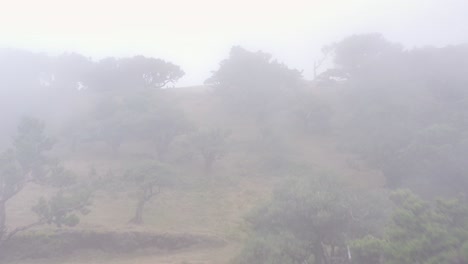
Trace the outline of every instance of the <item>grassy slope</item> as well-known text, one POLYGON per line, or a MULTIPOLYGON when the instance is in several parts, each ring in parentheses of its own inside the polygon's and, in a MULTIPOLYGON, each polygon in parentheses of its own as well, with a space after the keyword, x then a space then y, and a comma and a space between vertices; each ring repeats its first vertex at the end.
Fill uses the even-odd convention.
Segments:
MULTIPOLYGON (((225 248, 204 248, 184 251, 169 255, 161 254, 146 256, 131 256, 117 260, 109 257, 78 257, 68 263, 107 263, 103 258, 109 258, 108 263, 226 263, 234 255, 246 233, 243 218, 252 208, 267 200, 274 186, 281 178, 263 174, 256 166, 262 157, 257 153, 243 149, 258 140, 258 133, 254 122, 240 118, 235 118, 223 111, 215 96, 206 91, 200 92, 193 90, 176 89, 168 92, 174 102, 183 108, 190 118, 202 127, 220 127, 230 129, 233 133, 231 140, 234 148, 215 168, 211 176, 203 174, 196 159, 179 169, 182 184, 176 188, 165 190, 148 205, 145 216, 145 224, 142 228, 128 225, 127 220, 131 218, 135 202, 130 195, 107 192, 100 192, 96 197, 92 212, 83 218, 79 228, 106 230, 119 230, 140 229, 161 232, 190 233, 195 234, 199 233, 222 237, 228 242, 225 248)), ((296 133, 285 136, 289 159, 319 170, 330 171, 354 182, 358 182, 363 185, 381 185, 381 176, 376 172, 370 170, 353 157, 337 151, 334 141, 326 136, 317 136, 311 137, 296 133)), ((127 165, 139 160, 138 152, 141 148, 133 143, 123 146, 120 156, 110 157, 103 152, 96 151, 92 156, 88 152, 68 157, 66 161, 67 166, 79 172, 86 172, 91 164, 102 174, 110 169, 118 171, 127 165)), ((32 202, 42 191, 36 186, 31 186, 28 190, 14 200, 9 209, 13 211, 9 222, 18 225, 26 224, 31 215, 29 209, 32 202)))

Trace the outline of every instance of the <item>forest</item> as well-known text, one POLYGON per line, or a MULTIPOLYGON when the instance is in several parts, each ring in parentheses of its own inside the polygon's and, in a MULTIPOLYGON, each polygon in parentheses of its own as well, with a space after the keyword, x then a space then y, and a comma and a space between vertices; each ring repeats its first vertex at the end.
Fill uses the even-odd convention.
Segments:
POLYGON ((468 263, 468 121, 468 44, 439 47, 428 46, 408 48, 377 33, 352 35, 324 46, 320 58, 314 61, 314 79, 305 79, 302 71, 291 68, 268 53, 234 46, 204 83, 197 86, 181 87, 176 84, 185 74, 182 67, 164 59, 144 56, 110 57, 97 60, 77 53, 49 54, 17 49, 0 49, 0 263, 163 263, 186 264, 206 263, 253 264, 461 264, 468 263))

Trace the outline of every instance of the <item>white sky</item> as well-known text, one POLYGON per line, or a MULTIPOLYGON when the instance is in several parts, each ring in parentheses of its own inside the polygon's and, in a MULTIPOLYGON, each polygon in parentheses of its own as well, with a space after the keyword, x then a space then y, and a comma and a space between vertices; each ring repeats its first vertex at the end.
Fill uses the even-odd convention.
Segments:
POLYGON ((382 32, 387 39, 403 43, 409 47, 429 44, 438 46, 468 42, 468 0, 247 0, 72 0, 0 0, 0 47, 15 47, 54 53, 73 51, 95 58, 107 56, 127 56, 139 54, 163 58, 180 65, 187 74, 179 85, 201 84, 217 67, 220 60, 226 57, 231 45, 241 45, 249 49, 267 51, 293 68, 303 69, 306 77, 311 77, 313 60, 319 58, 321 46, 355 33, 382 32))

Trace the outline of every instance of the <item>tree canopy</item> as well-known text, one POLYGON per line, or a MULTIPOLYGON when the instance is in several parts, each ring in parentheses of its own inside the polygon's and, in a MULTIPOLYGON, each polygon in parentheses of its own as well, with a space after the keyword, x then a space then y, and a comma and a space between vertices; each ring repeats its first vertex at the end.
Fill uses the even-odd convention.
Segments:
POLYGON ((270 54, 259 51, 255 52, 251 52, 239 46, 234 46, 231 50, 228 58, 222 61, 219 68, 205 83, 215 85, 216 90, 225 101, 234 111, 239 112, 247 111, 247 113, 253 113, 256 117, 261 118, 266 115, 281 103, 288 93, 300 87, 303 83, 302 75, 300 71, 289 68, 284 64, 272 59, 270 54))
POLYGON ((348 251, 349 242, 364 235, 377 232, 379 225, 385 218, 385 212, 381 210, 381 206, 386 204, 384 198, 371 193, 365 193, 340 185, 340 183, 329 176, 323 176, 314 178, 309 177, 292 183, 281 188, 275 192, 271 203, 258 209, 249 219, 253 226, 254 232, 252 239, 240 256, 239 263, 285 263, 306 263, 341 263, 336 261, 348 261, 348 251), (291 241, 292 244, 280 242, 284 240, 291 241))
POLYGON ((68 180, 71 175, 61 167, 60 169, 46 154, 52 147, 53 143, 52 139, 45 134, 45 127, 43 123, 35 118, 27 117, 22 120, 18 127, 17 135, 14 139, 12 148, 2 153, 0 157, 0 245, 18 233, 33 227, 46 224, 60 226, 64 225, 71 226, 78 224, 79 220, 76 212, 85 214, 89 212, 88 206, 90 205, 91 191, 76 187, 69 189, 66 183, 75 183, 68 180), (14 230, 7 225, 7 204, 11 199, 19 194, 29 183, 46 184, 54 185, 55 182, 60 188, 56 195, 49 199, 41 198, 36 205, 32 206, 32 211, 38 216, 37 220, 27 225, 14 228, 14 230), (61 177, 66 177, 68 181, 62 181, 61 177))

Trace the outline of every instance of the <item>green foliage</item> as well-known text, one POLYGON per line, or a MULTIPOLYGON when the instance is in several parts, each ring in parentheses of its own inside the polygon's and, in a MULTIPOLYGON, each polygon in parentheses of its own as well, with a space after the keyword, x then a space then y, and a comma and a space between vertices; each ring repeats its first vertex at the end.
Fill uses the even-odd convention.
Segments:
POLYGON ((42 197, 37 204, 32 207, 32 211, 38 216, 39 222, 60 227, 63 225, 72 227, 77 225, 80 220, 76 212, 86 216, 90 211, 89 207, 91 204, 92 191, 90 187, 86 188, 81 187, 78 189, 61 190, 48 200, 42 197))
MULTIPOLYGON (((247 247, 240 257, 244 263, 257 263, 255 254, 250 253, 259 247, 268 249, 276 239, 281 240, 281 235, 289 234, 291 243, 303 245, 296 249, 306 253, 299 255, 288 251, 287 247, 275 249, 269 253, 279 252, 295 261, 290 263, 303 263, 311 258, 315 259, 315 263, 328 263, 332 260, 340 259, 345 261, 348 257, 346 249, 349 241, 377 231, 379 225, 385 216, 382 210, 383 200, 377 196, 344 187, 337 181, 329 177, 320 177, 311 179, 303 179, 288 185, 276 192, 271 202, 254 213, 248 220, 253 226, 254 232, 253 237, 262 238, 266 245, 258 245, 259 242, 249 244, 252 248, 247 247)), ((272 256, 265 256, 261 258, 267 260, 272 256)))
POLYGON ((387 264, 416 263, 432 264, 439 263, 466 263, 466 246, 468 242, 468 206, 464 198, 445 200, 438 200, 434 203, 425 202, 407 190, 401 190, 393 193, 391 199, 396 207, 390 222, 385 230, 385 234, 382 239, 368 237, 354 242, 355 258, 356 263, 373 263, 377 259, 382 260, 387 264))
POLYGON ((385 242, 382 240, 371 235, 368 235, 363 238, 358 240, 355 240, 350 243, 350 247, 352 254, 353 263, 366 264, 376 264, 381 263, 382 257, 382 253, 384 252, 385 242))

